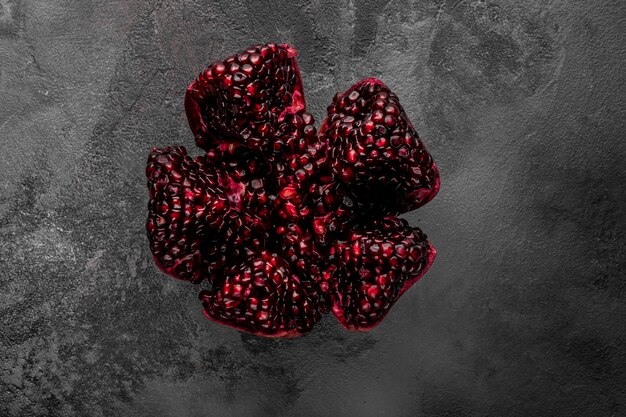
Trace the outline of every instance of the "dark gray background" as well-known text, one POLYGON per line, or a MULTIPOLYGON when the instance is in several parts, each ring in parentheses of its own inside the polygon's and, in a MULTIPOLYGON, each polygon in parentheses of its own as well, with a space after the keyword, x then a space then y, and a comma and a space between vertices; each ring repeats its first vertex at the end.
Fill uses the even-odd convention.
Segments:
POLYGON ((0 416, 33 416, 293 416, 614 416, 626 414, 625 214, 626 148, 624 143, 626 3, 620 0, 568 1, 333 1, 140 1, 0 0, 0 416), (180 143, 195 151, 182 108, 184 88, 206 64, 260 41, 288 41, 297 47, 310 110, 320 122, 333 94, 368 76, 378 76, 395 90, 442 170, 442 192, 426 207, 406 217, 422 227, 439 249, 439 256, 427 276, 401 299, 381 326, 366 334, 347 333, 329 315, 308 336, 294 340, 265 340, 241 334, 203 319, 194 287, 165 278, 152 263, 144 230, 147 198, 144 174, 145 159, 151 147, 180 143))

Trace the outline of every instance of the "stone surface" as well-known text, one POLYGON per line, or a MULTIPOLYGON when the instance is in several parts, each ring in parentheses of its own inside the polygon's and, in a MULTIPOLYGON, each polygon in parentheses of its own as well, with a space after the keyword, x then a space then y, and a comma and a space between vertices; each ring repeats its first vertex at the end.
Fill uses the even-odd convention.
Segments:
POLYGON ((624 141, 626 4, 621 1, 408 0, 343 2, 332 0, 259 2, 182 0, 148 1, 0 0, 0 373, 0 416, 545 416, 614 416, 626 414, 625 175, 626 146, 624 141), (378 76, 397 93, 442 170, 442 191, 430 205, 405 216, 423 228, 440 251, 432 270, 399 301, 383 324, 368 334, 347 333, 329 316, 307 337, 294 340, 263 340, 212 323, 203 318, 195 287, 166 278, 152 263, 144 229, 147 199, 144 163, 151 147, 178 143, 194 149, 181 104, 185 87, 207 63, 260 41, 287 41, 298 47, 309 107, 319 121, 333 94, 363 77, 378 76))

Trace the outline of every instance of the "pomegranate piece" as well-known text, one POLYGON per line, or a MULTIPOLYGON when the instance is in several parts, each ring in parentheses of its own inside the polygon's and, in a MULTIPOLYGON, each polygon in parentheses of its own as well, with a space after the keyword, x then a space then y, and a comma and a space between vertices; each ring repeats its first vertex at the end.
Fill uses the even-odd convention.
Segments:
POLYGON ((275 228, 276 240, 279 254, 290 264, 296 274, 309 284, 313 289, 311 295, 314 296, 318 303, 318 307, 321 312, 328 312, 329 306, 329 295, 328 288, 322 285, 322 272, 327 262, 327 258, 317 245, 310 230, 304 221, 302 224, 292 223, 285 225, 280 225, 275 228))
POLYGON ((200 293, 205 315, 210 319, 245 332, 268 337, 293 337, 309 331, 320 318, 316 299, 311 294, 312 288, 295 274, 284 260, 275 254, 268 251, 262 251, 259 255, 229 269, 222 282, 211 289, 200 293))
POLYGON ((185 108, 189 124, 198 146, 206 150, 210 145, 223 142, 244 144, 251 149, 260 149, 271 147, 281 120, 287 113, 298 113, 305 108, 304 96, 302 92, 302 82, 295 58, 297 54, 294 48, 288 45, 270 44, 250 47, 241 53, 211 65, 199 75, 195 81, 188 87, 185 99, 185 108))
POLYGON ((381 214, 396 215, 418 208, 434 198, 439 188, 439 177, 437 168, 399 102, 398 97, 379 80, 371 78, 359 82, 342 94, 337 93, 328 109, 328 116, 319 132, 328 141, 332 173, 340 180, 349 186, 357 196, 356 200, 360 210, 371 215, 381 214))
POLYGON ((146 171, 150 196, 147 229, 154 260, 165 273, 195 283, 210 281, 210 289, 200 293, 205 315, 212 320, 258 336, 271 337, 295 337, 310 331, 323 313, 332 312, 346 329, 365 331, 379 324, 402 294, 427 271, 437 253, 421 231, 395 216, 430 202, 439 189, 439 177, 436 166, 393 92, 377 79, 365 79, 334 98, 319 132, 306 108, 295 49, 288 45, 268 44, 253 47, 209 66, 188 87, 185 98, 185 112, 196 142, 205 154, 192 159, 181 146, 152 150, 146 171))
MULTIPOLYGON (((313 116, 305 111, 304 106, 297 112, 290 112, 281 117, 276 129, 276 136, 271 140, 272 145, 267 152, 268 158, 285 169, 287 169, 289 174, 295 175, 298 170, 303 169, 309 175, 313 174, 313 170, 325 161, 326 149, 317 134, 313 116), (307 165, 312 163, 312 168, 307 165)), ((302 172, 297 175, 299 181, 305 180, 302 172)))
POLYGON ((156 263, 163 271, 178 279, 196 282, 208 273, 207 259, 201 254, 205 236, 220 227, 222 223, 222 216, 227 212, 227 197, 219 185, 220 181, 216 172, 199 161, 194 161, 188 156, 184 147, 168 147, 161 149, 153 149, 149 156, 146 171, 149 193, 149 215, 146 225, 151 249, 156 263))
POLYGON ((210 148, 204 156, 199 158, 205 165, 210 166, 219 174, 220 185, 224 190, 228 198, 229 208, 251 218, 243 222, 252 226, 249 222, 253 222, 257 225, 269 229, 267 222, 251 220, 252 218, 265 219, 271 215, 271 206, 270 202, 273 196, 273 184, 269 176, 270 168, 264 158, 259 154, 241 146, 221 144, 210 148))
POLYGON ((319 245, 326 246, 330 244, 336 239, 342 236, 354 225, 357 216, 355 204, 355 196, 342 184, 334 180, 332 176, 322 176, 309 187, 310 197, 310 204, 312 205, 313 219, 311 225, 315 240, 319 245))
POLYGON ((393 217, 388 217, 362 229, 352 231, 345 240, 335 242, 330 253, 330 260, 336 267, 330 271, 335 277, 332 290, 332 311, 343 326, 350 330, 368 330, 379 324, 399 297, 424 275, 433 262, 436 252, 420 229, 410 227, 405 220, 393 217))

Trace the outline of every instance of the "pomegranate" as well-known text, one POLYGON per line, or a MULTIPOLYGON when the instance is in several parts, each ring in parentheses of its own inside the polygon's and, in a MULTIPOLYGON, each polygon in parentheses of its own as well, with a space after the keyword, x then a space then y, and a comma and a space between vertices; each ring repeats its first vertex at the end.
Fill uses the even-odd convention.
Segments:
POLYGON ((346 239, 335 242, 330 252, 330 259, 336 279, 331 279, 333 284, 332 295, 332 311, 340 322, 348 329, 367 330, 377 325, 385 316, 395 301, 427 271, 435 257, 436 252, 419 228, 411 228, 405 220, 394 217, 388 217, 366 226, 362 226, 348 233, 346 239))
POLYGON ((297 113, 305 108, 301 77, 295 58, 297 54, 294 48, 288 45, 270 44, 252 47, 239 54, 231 56, 222 61, 214 63, 201 73, 189 87, 185 99, 185 108, 189 123, 198 146, 205 149, 212 143, 242 143, 252 149, 267 148, 270 144, 268 139, 276 136, 280 121, 287 113, 297 113))
POLYGON ((310 331, 323 313, 332 312, 346 329, 366 331, 380 323, 400 296, 428 270, 437 253, 423 232, 394 216, 418 208, 432 199, 439 189, 439 175, 436 166, 400 104, 398 97, 378 79, 365 79, 334 98, 318 132, 312 116, 307 111, 294 47, 270 43, 253 47, 209 66, 189 85, 185 98, 185 112, 197 145, 205 152, 193 159, 182 146, 151 150, 148 160, 149 213, 146 228, 155 262, 165 273, 193 283, 208 282, 210 289, 201 290, 200 297, 207 318, 245 332, 267 337, 294 337, 310 331))
POLYGON ((205 315, 215 321, 244 331, 256 333, 268 337, 285 337, 296 336, 311 329, 320 317, 316 299, 311 295, 314 291, 309 282, 300 279, 283 259, 273 253, 264 250, 257 256, 252 256, 242 263, 225 269, 226 273, 221 284, 210 290, 201 291, 200 298, 205 308, 205 315))
POLYGON ((179 279, 198 282, 209 273, 207 260, 203 254, 202 247, 207 236, 222 225, 222 218, 227 210, 227 197, 219 183, 218 174, 199 160, 193 160, 188 156, 184 147, 167 147, 162 149, 153 149, 149 156, 146 172, 149 191, 149 215, 146 225, 151 249, 156 263, 163 271, 179 279))
POLYGON ((328 109, 328 116, 323 124, 320 133, 328 140, 332 163, 332 171, 339 180, 351 186, 357 196, 356 201, 360 209, 371 215, 378 213, 391 214, 400 214, 417 208, 425 204, 435 196, 439 188, 439 177, 436 166, 407 117, 396 95, 379 80, 371 78, 361 81, 342 94, 337 93, 328 109))

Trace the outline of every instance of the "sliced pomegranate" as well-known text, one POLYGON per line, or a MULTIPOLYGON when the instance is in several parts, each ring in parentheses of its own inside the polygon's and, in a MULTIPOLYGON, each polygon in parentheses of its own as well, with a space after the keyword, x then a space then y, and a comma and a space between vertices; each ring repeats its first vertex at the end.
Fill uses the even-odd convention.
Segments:
POLYGON ((439 177, 437 168, 399 102, 398 97, 379 80, 371 78, 360 81, 342 94, 338 92, 328 109, 328 116, 319 132, 328 142, 329 146, 332 172, 356 194, 359 208, 369 215, 384 214, 396 215, 418 208, 434 198, 439 188, 439 177))
POLYGON ((426 236, 417 228, 411 228, 405 220, 393 217, 388 217, 361 229, 352 231, 345 240, 336 242, 331 250, 330 260, 336 267, 333 271, 334 276, 332 294, 332 310, 336 317, 348 330, 368 330, 379 324, 399 297, 413 285, 428 269, 432 263, 436 254, 435 248, 427 241, 426 236))
POLYGON ((149 214, 146 226, 153 255, 158 266, 165 272, 176 278, 195 282, 203 278, 208 272, 207 260, 202 256, 202 249, 206 236, 219 228, 222 223, 222 217, 228 211, 227 197, 219 185, 220 181, 216 172, 199 161, 194 161, 188 156, 184 147, 168 147, 161 149, 153 149, 149 156, 146 171, 149 193, 149 214))
POLYGON ((290 267, 282 258, 268 251, 262 251, 258 257, 253 257, 229 270, 222 283, 209 290, 201 292, 200 297, 205 308, 204 313, 210 319, 246 332, 269 337, 289 337, 298 336, 310 330, 320 317, 316 300, 311 294, 312 288, 291 271, 290 267))
POLYGON ((394 94, 378 79, 365 79, 334 98, 322 127, 317 132, 312 115, 307 114, 295 49, 288 45, 269 44, 252 47, 206 68, 187 89, 184 108, 196 142, 206 153, 192 160, 181 146, 152 151, 148 160, 147 174, 150 197, 147 231, 156 263, 167 273, 192 282, 209 280, 212 288, 200 293, 205 315, 214 321, 263 337, 293 337, 309 331, 324 313, 331 311, 347 329, 368 330, 380 323, 398 298, 426 272, 437 253, 422 232, 394 216, 424 205, 434 197, 440 187, 437 168, 394 94))
POLYGON ((215 63, 202 72, 188 88, 185 99, 185 108, 189 124, 198 145, 205 150, 214 143, 241 143, 252 149, 261 149, 271 146, 277 132, 277 125, 286 114, 301 112, 305 107, 302 82, 295 58, 297 54, 294 48, 285 44, 279 45, 271 43, 249 48, 242 52, 215 63))

